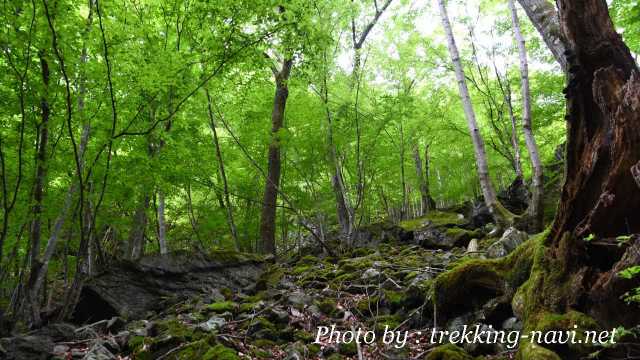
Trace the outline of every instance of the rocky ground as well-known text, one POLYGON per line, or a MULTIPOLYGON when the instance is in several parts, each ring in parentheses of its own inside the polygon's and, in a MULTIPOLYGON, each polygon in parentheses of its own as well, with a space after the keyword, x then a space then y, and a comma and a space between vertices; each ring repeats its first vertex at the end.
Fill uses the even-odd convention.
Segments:
POLYGON ((452 345, 434 346, 425 337, 431 327, 456 330, 469 323, 500 330, 518 330, 523 327, 518 315, 517 287, 525 281, 531 266, 530 246, 540 239, 511 228, 500 238, 488 237, 491 227, 457 213, 436 211, 425 217, 394 225, 381 223, 364 228, 358 235, 353 248, 336 257, 308 255, 275 264, 268 259, 222 251, 205 257, 178 253, 168 258, 150 257, 138 264, 122 263, 91 280, 85 289, 75 317, 76 322, 84 325, 54 324, 32 333, 0 340, 0 357, 12 359, 219 359, 509 359, 515 358, 515 351, 499 344, 481 346, 468 344, 461 348, 452 345), (338 344, 326 335, 315 338, 318 326, 333 326, 339 331, 373 331, 377 334, 375 343, 358 345, 354 342, 338 344), (404 347, 385 345, 381 340, 385 330, 410 331, 404 347), (478 265, 482 258, 497 258, 478 265))

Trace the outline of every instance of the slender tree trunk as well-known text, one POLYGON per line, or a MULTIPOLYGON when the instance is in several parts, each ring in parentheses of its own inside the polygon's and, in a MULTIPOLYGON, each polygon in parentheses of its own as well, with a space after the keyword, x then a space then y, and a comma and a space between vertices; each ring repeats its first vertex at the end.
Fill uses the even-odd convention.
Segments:
POLYGON ((41 119, 36 161, 36 174, 34 183, 33 194, 34 204, 32 208, 32 220, 30 238, 30 259, 31 269, 29 278, 26 289, 27 318, 35 325, 40 324, 40 305, 38 296, 40 291, 36 286, 37 275, 41 267, 40 258, 41 234, 41 218, 46 177, 46 167, 48 140, 48 124, 50 113, 48 98, 50 75, 48 61, 47 62, 45 51, 41 50, 38 55, 39 57, 43 83, 43 92, 40 101, 41 119))
POLYGON ((505 98, 505 102, 507 106, 508 111, 511 125, 511 141, 513 149, 514 156, 513 157, 513 164, 514 170, 518 179, 523 179, 523 174, 521 156, 520 147, 518 138, 517 127, 517 120, 515 116, 512 103, 511 91, 509 86, 506 91, 505 98))
POLYGON ((426 186, 426 191, 428 203, 428 210, 436 210, 436 203, 431 195, 430 180, 430 161, 429 144, 426 143, 424 153, 424 162, 425 166, 424 173, 424 182, 426 186))
POLYGON ((404 120, 400 119, 399 130, 400 128, 400 164, 401 176, 402 198, 402 203, 401 207, 400 220, 405 220, 407 215, 408 206, 407 191, 406 179, 405 174, 405 149, 404 136, 403 121, 404 120))
POLYGON ((160 190, 158 193, 158 239, 160 251, 160 254, 163 255, 167 254, 168 252, 166 240, 166 235, 165 212, 165 198, 164 193, 160 190))
POLYGON ((128 242, 128 247, 126 257, 132 260, 137 260, 142 256, 144 248, 145 236, 145 232, 148 220, 146 212, 149 206, 150 200, 148 195, 144 195, 138 207, 135 212, 128 242))
POLYGON ((528 64, 525 41, 521 31, 516 8, 513 0, 509 0, 509 6, 511 11, 514 33, 518 44, 520 64, 522 97, 523 105, 523 132, 532 167, 532 195, 528 209, 528 215, 530 219, 529 231, 534 232, 539 232, 543 230, 543 194, 544 190, 543 183, 543 169, 539 154, 538 147, 532 129, 531 106, 531 97, 530 92, 528 64))
MULTIPOLYGON (((420 207, 421 211, 420 216, 427 214, 432 207, 431 202, 427 180, 425 176, 428 170, 423 168, 421 156, 420 155, 419 146, 416 142, 413 147, 413 154, 418 185, 420 190, 421 198, 421 205, 420 207)), ((428 159, 425 158, 425 167, 428 167, 428 159)))
POLYGON ((536 29, 540 34, 552 54, 563 70, 567 70, 567 62, 564 53, 566 46, 562 38, 560 30, 558 14, 553 3, 546 0, 518 0, 536 29))
POLYGON ((447 39, 449 51, 454 66, 461 99, 463 106, 474 148, 476 160, 478 177, 485 203, 493 216, 499 229, 507 226, 513 223, 514 217, 511 213, 500 204, 498 200, 490 178, 486 153, 484 142, 477 124, 475 113, 472 104, 458 50, 447 13, 444 0, 437 0, 440 10, 443 25, 447 39))
POLYGON ((280 177, 281 166, 279 133, 284 124, 284 115, 288 93, 288 81, 292 64, 292 59, 287 59, 282 62, 282 68, 278 70, 274 70, 274 74, 276 85, 276 89, 272 114, 272 140, 269 146, 268 159, 268 170, 265 187, 260 223, 260 233, 262 241, 263 251, 265 253, 276 255, 276 243, 275 239, 276 225, 276 207, 280 177))
POLYGON ((218 172, 223 184, 224 200, 223 204, 226 211, 227 221, 235 246, 236 250, 240 249, 239 240, 233 214, 233 208, 230 199, 228 183, 223 159, 218 138, 214 116, 212 108, 212 101, 208 89, 205 88, 205 93, 207 98, 209 121, 216 153, 216 157, 218 164, 218 172))

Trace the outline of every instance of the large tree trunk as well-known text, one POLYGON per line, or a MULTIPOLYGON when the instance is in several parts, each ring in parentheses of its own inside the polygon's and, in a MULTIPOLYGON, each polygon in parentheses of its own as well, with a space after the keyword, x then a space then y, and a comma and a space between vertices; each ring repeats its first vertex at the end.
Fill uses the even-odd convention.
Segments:
POLYGON ((269 146, 268 159, 268 172, 265 184, 265 188, 260 223, 260 232, 263 248, 263 252, 269 254, 276 254, 276 243, 275 239, 276 223, 276 206, 281 167, 279 135, 280 130, 283 126, 285 108, 288 95, 288 81, 292 64, 292 60, 288 59, 282 62, 282 68, 278 70, 274 70, 274 75, 276 83, 276 89, 272 114, 272 140, 269 146))
POLYGON ((525 318, 529 328, 535 327, 540 314, 545 312, 560 313, 575 310, 587 313, 607 328, 634 325, 640 320, 637 308, 628 306, 619 298, 627 291, 640 285, 638 280, 625 280, 618 276, 619 271, 639 262, 640 240, 637 235, 632 237, 626 249, 618 247, 616 237, 640 232, 640 188, 634 179, 634 170, 640 162, 640 75, 629 50, 615 30, 608 13, 606 2, 601 0, 559 0, 562 30, 572 50, 567 58, 571 68, 567 93, 568 128, 565 181, 557 214, 546 242, 548 249, 540 259, 540 268, 532 276, 529 293, 524 296, 529 312, 525 318), (596 240, 583 241, 587 236, 596 240))
POLYGON ((149 206, 150 200, 148 195, 144 195, 138 207, 135 212, 128 241, 128 247, 126 251, 125 257, 132 260, 137 260, 144 254, 145 233, 148 220, 146 212, 149 206))
POLYGON ((543 220, 544 216, 543 207, 543 170, 539 154, 538 149, 532 129, 531 106, 531 97, 530 93, 528 64, 525 41, 521 31, 516 8, 513 0, 509 0, 509 5, 512 16, 512 22, 516 39, 518 44, 520 64, 521 80, 521 86, 523 106, 523 132, 532 167, 532 174, 531 199, 527 210, 530 221, 529 226, 529 231, 534 232, 539 232, 543 230, 543 220))
POLYGON ((547 0, 518 0, 536 29, 540 34, 552 54, 563 70, 567 70, 567 64, 564 52, 566 47, 561 35, 558 16, 554 5, 547 0))
POLYGON ((484 142, 477 124, 476 117, 471 100, 459 54, 448 16, 444 0, 437 0, 447 41, 449 51, 454 67, 464 111, 472 140, 475 154, 478 177, 485 203, 493 216, 499 229, 511 225, 514 220, 514 215, 509 212, 498 200, 490 178, 486 153, 484 142))

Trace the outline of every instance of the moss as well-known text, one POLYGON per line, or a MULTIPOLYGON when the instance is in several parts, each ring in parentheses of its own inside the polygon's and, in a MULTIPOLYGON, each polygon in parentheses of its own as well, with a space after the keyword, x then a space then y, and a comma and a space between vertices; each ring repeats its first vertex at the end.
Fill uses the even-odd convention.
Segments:
POLYGON ((205 360, 240 360, 240 357, 238 356, 236 351, 222 345, 218 344, 208 350, 205 354, 202 359, 205 360))
POLYGON ((294 333, 294 340, 298 341, 309 342, 313 341, 315 339, 314 338, 313 334, 303 330, 296 330, 294 333))
POLYGON ((319 261, 318 257, 311 255, 307 255, 299 259, 298 262, 299 264, 312 265, 317 264, 319 261))
POLYGON ((330 360, 343 360, 344 358, 345 357, 337 353, 334 353, 332 354, 325 359, 330 360))
POLYGON ((358 301, 356 304, 356 309, 366 316, 370 315, 372 311, 373 312, 375 313, 377 307, 380 299, 378 296, 371 296, 373 297, 368 297, 358 301))
POLYGON ((264 257, 258 254, 244 253, 226 249, 217 248, 210 251, 209 254, 212 258, 227 264, 234 264, 248 262, 259 262, 264 261, 264 257))
POLYGON ((307 347, 310 354, 313 355, 318 354, 321 350, 321 349, 320 345, 313 343, 314 344, 309 344, 307 347))
POLYGON ((244 313, 253 312, 258 307, 258 303, 256 302, 249 302, 240 304, 238 309, 239 313, 244 313))
POLYGON ((381 315, 374 318, 375 326, 375 330, 378 332, 383 332, 388 325, 388 329, 392 330, 399 326, 403 321, 401 317, 397 315, 381 315))
POLYGON ((455 345, 451 344, 446 344, 437 347, 426 356, 425 360, 472 360, 473 358, 469 355, 461 348, 455 345))
POLYGON ((186 341, 193 340, 195 337, 194 330, 183 323, 176 319, 170 319, 168 320, 160 321, 157 325, 158 333, 163 336, 170 336, 173 338, 179 339, 181 341, 186 341))
POLYGON ((407 300, 407 295, 405 292, 388 290, 383 290, 385 302, 388 304, 392 311, 403 308, 403 307, 407 300))
POLYGON ((275 346, 276 344, 277 343, 272 340, 266 339, 257 339, 252 343, 256 346, 260 348, 264 348, 271 347, 275 346))
POLYGON ((398 226, 407 231, 415 231, 429 224, 438 227, 443 227, 458 226, 468 223, 459 213, 440 211, 431 211, 429 214, 423 217, 410 220, 401 221, 398 226))
POLYGON ((268 289, 273 287, 279 283, 282 278, 285 274, 285 271, 283 267, 274 265, 269 267, 258 279, 256 285, 256 290, 260 291, 268 289))
POLYGON ((141 336, 133 336, 129 338, 127 345, 128 349, 135 353, 136 352, 140 350, 143 346, 145 342, 145 337, 141 336))
POLYGON ((291 274, 296 275, 301 275, 301 274, 309 272, 313 267, 314 266, 302 264, 295 267, 291 270, 291 274))
POLYGON ((230 312, 234 312, 238 308, 238 304, 234 302, 227 301, 223 301, 221 302, 217 302, 209 304, 207 307, 210 310, 217 313, 230 312))
POLYGON ((357 355, 357 345, 355 341, 351 341, 353 342, 345 343, 340 343, 338 349, 339 353, 344 355, 349 356, 357 355))
POLYGON ((325 299, 323 300, 315 302, 318 307, 325 315, 330 316, 335 316, 338 311, 334 300, 329 299, 325 299))
POLYGON ((528 341, 524 341, 521 345, 517 354, 517 360, 562 360, 559 356, 552 351, 536 344, 532 343, 528 341))

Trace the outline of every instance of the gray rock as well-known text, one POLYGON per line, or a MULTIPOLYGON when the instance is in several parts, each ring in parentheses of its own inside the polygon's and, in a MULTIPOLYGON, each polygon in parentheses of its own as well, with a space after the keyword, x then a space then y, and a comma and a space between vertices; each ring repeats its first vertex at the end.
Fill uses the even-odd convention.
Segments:
POLYGON ((416 277, 411 280, 410 285, 411 286, 417 286, 417 285, 422 283, 425 281, 431 280, 433 277, 433 275, 429 272, 425 272, 418 274, 416 277))
POLYGON ((9 338, 0 339, 0 347, 5 350, 2 359, 13 360, 31 360, 48 359, 51 357, 54 345, 50 337, 44 336, 26 335, 28 336, 20 336, 9 338))
POLYGON ((518 331, 522 330, 523 326, 522 322, 517 318, 515 317, 511 317, 507 319, 502 323, 502 329, 505 330, 511 331, 512 330, 518 331))
POLYGON ((368 280, 380 276, 381 272, 378 270, 374 268, 369 268, 362 274, 361 279, 364 280, 368 280))
POLYGON ((311 297, 300 290, 296 290, 288 295, 287 301, 292 305, 300 307, 304 307, 309 305, 311 304, 313 300, 311 297))
POLYGON ((521 244, 528 239, 528 234, 524 232, 518 230, 513 227, 509 227, 504 233, 500 239, 489 247, 486 254, 488 258, 494 258, 503 257, 507 255, 517 248, 521 244))
POLYGON ((204 331, 209 332, 217 331, 221 329, 226 323, 225 319, 221 317, 214 316, 205 322, 198 324, 198 328, 204 331))
POLYGON ((92 346, 89 350, 82 358, 84 360, 113 360, 117 358, 113 355, 102 343, 98 342, 92 346))
POLYGON ((467 252, 470 253, 477 252, 479 249, 478 239, 473 238, 469 243, 467 247, 467 252))

